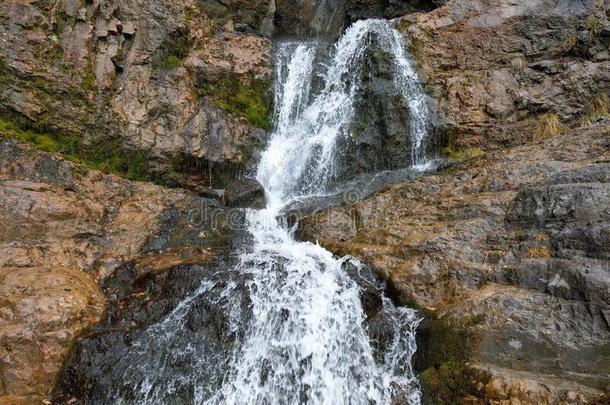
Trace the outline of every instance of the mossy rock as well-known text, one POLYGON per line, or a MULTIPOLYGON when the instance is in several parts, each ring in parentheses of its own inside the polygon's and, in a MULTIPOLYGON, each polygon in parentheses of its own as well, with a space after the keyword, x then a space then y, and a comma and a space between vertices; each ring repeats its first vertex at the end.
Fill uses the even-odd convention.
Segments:
POLYGON ((423 404, 430 404, 449 405, 460 403, 467 397, 484 398, 484 387, 491 379, 490 374, 484 371, 466 365, 453 362, 446 362, 437 367, 430 367, 420 374, 419 380, 423 404))
POLYGON ((470 396, 483 397, 483 387, 491 379, 489 374, 470 366, 470 362, 480 338, 476 331, 476 326, 482 322, 482 317, 473 317, 465 319, 453 319, 446 317, 438 318, 436 313, 419 307, 416 302, 410 300, 410 306, 415 307, 423 313, 424 319, 417 331, 417 350, 413 357, 413 365, 415 372, 419 374, 420 387, 422 392, 422 400, 424 404, 451 404, 460 403, 463 398, 470 396))
POLYGON ((205 84, 197 89, 197 94, 201 97, 207 98, 215 105, 238 116, 245 118, 254 126, 260 128, 269 129, 271 125, 269 95, 270 81, 256 80, 247 85, 243 84, 236 78, 227 78, 214 83, 205 84))
POLYGON ((37 129, 40 125, 33 124, 15 117, 5 117, 0 117, 0 136, 14 139, 32 144, 39 149, 52 153, 59 152, 68 160, 81 165, 108 173, 113 173, 132 180, 150 180, 147 175, 149 170, 147 153, 142 151, 123 149, 122 140, 118 138, 101 140, 91 144, 85 144, 81 138, 73 134, 64 134, 48 132, 41 132, 37 129))

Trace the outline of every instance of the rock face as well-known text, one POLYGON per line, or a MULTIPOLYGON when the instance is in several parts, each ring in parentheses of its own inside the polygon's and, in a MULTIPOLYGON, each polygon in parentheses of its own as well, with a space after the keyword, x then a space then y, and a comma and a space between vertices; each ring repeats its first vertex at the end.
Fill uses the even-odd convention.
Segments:
MULTIPOLYGON (((450 370, 450 365, 434 372, 434 363, 464 361, 470 366, 489 372, 478 395, 481 401, 518 399, 525 403, 550 403, 565 396, 589 395, 597 390, 607 390, 610 383, 610 366, 607 362, 610 338, 609 310, 610 266, 608 246, 610 194, 610 123, 606 120, 596 126, 574 130, 543 141, 493 154, 439 173, 386 189, 350 207, 337 208, 306 219, 301 232, 306 239, 318 241, 339 255, 351 254, 376 267, 401 299, 408 303, 416 303, 427 312, 433 328, 441 321, 461 331, 456 335, 471 336, 471 343, 453 348, 471 354, 461 359, 449 351, 440 356, 425 350, 436 347, 428 341, 421 342, 419 366, 427 377, 450 370)), ((425 324, 421 335, 431 340, 451 336, 447 329, 428 335, 425 324)), ((453 346, 445 341, 437 351, 442 352, 453 346)), ((477 393, 460 392, 463 397, 477 393)), ((582 403, 575 399, 565 403, 582 403)))
POLYGON ((236 344, 243 339, 243 328, 236 328, 235 324, 246 323, 251 315, 248 290, 245 284, 245 275, 228 271, 233 265, 228 257, 221 258, 196 248, 183 248, 143 257, 127 264, 105 281, 102 288, 109 299, 108 313, 101 323, 96 326, 92 333, 78 342, 58 381, 53 403, 74 403, 76 399, 88 403, 111 403, 123 398, 138 402, 137 391, 148 392, 147 397, 162 402, 194 403, 195 386, 200 388, 199 398, 207 398, 221 388, 225 372, 236 344))
POLYGON ((70 346, 81 333, 99 320, 105 308, 105 300, 92 277, 75 269, 57 266, 52 268, 34 267, 0 267, 0 292, 3 298, 0 307, 2 314, 0 321, 0 339, 2 346, 0 353, 0 362, 2 366, 0 402, 15 403, 18 397, 25 397, 32 401, 49 393, 50 388, 70 346))
POLYGON ((225 198, 226 204, 230 207, 255 208, 262 209, 265 205, 265 192, 263 186, 257 181, 253 179, 246 179, 244 180, 238 180, 230 184, 229 186, 225 191, 225 198))
POLYGON ((218 232, 205 231, 205 237, 200 237, 198 224, 219 216, 209 215, 210 201, 181 190, 170 190, 145 183, 136 183, 88 170, 45 153, 39 153, 11 141, 0 140, 0 217, 3 225, 0 229, 0 377, 0 403, 35 403, 50 394, 56 374, 75 340, 99 321, 106 307, 106 299, 97 285, 123 263, 145 252, 185 245, 187 239, 191 245, 224 246, 228 229, 219 225, 218 232))
POLYGON ((578 123, 587 112, 598 92, 610 89, 610 36, 605 34, 610 26, 608 18, 609 3, 605 1, 558 2, 553 0, 533 0, 518 2, 508 2, 501 0, 484 0, 470 1, 454 0, 429 13, 408 15, 398 25, 411 42, 411 49, 430 93, 439 103, 439 109, 446 116, 449 141, 456 147, 479 147, 486 149, 529 142, 536 127, 542 124, 539 119, 545 113, 555 114, 560 121, 566 124, 578 123))
MULTIPOLYGON (((45 131, 76 134, 87 144, 107 141, 118 137, 125 148, 146 151, 156 172, 173 170, 173 161, 183 155, 204 160, 210 165, 247 164, 265 132, 248 121, 245 113, 218 108, 219 102, 211 102, 209 94, 201 90, 221 78, 246 88, 255 83, 270 83, 270 41, 252 33, 236 32, 232 23, 219 26, 220 20, 211 17, 214 9, 194 0, 150 1, 128 3, 111 1, 81 3, 75 1, 27 2, 9 0, 0 4, 0 37, 12 46, 0 49, 0 111, 2 115, 16 116, 45 131)), ((229 10, 242 15, 248 8, 239 8, 239 1, 229 10)))
POLYGON ((393 18, 417 11, 429 11, 440 5, 444 1, 395 0, 275 0, 276 7, 275 30, 276 35, 304 35, 313 36, 317 35, 335 37, 339 36, 344 28, 357 20, 367 18, 393 18))

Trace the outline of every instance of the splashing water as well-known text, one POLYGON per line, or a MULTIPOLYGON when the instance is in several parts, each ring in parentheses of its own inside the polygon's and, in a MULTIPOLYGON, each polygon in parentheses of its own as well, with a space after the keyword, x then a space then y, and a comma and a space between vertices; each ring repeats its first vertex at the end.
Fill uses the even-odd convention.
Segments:
POLYGON ((324 88, 307 106, 311 82, 312 69, 316 43, 299 44, 293 52, 294 44, 288 44, 281 47, 278 53, 277 74, 279 78, 286 78, 276 86, 276 116, 277 128, 260 162, 257 177, 267 192, 270 207, 282 206, 292 197, 316 193, 324 189, 333 176, 335 147, 339 138, 348 136, 348 128, 354 118, 355 110, 354 103, 361 85, 361 71, 369 48, 374 44, 392 55, 394 88, 407 102, 411 116, 410 133, 412 148, 411 162, 414 166, 425 162, 425 141, 427 132, 428 110, 425 95, 407 56, 403 37, 389 22, 380 20, 366 20, 357 22, 347 30, 336 45, 334 55, 323 78, 324 88))
POLYGON ((379 404, 390 403, 397 391, 406 391, 409 404, 419 404, 419 397, 410 363, 415 347, 414 335, 418 320, 414 310, 396 307, 388 300, 384 299, 384 310, 395 331, 380 361, 376 361, 367 330, 358 285, 346 273, 343 266, 348 258, 338 259, 318 245, 295 241, 289 230, 280 226, 276 219, 281 209, 293 198, 324 191, 333 171, 334 148, 354 117, 354 102, 359 86, 359 74, 372 36, 377 44, 394 56, 394 85, 407 101, 413 117, 411 127, 414 163, 422 161, 427 112, 423 93, 407 57, 403 38, 387 21, 367 20, 355 23, 336 44, 334 54, 323 78, 324 88, 310 101, 316 43, 282 43, 277 51, 275 100, 276 129, 259 165, 257 179, 264 185, 268 199, 268 209, 248 212, 248 227, 255 240, 252 251, 242 256, 240 270, 252 274, 250 287, 253 315, 244 345, 234 354, 232 369, 212 403, 247 404, 379 404))
POLYGON ((172 404, 177 392, 188 391, 186 403, 205 404, 356 404, 390 404, 394 400, 413 405, 420 404, 420 395, 411 366, 411 357, 415 351, 415 330, 420 320, 414 310, 397 306, 383 296, 380 315, 387 332, 380 350, 371 337, 361 299, 361 288, 345 269, 348 264, 362 270, 362 266, 351 258, 338 259, 319 245, 296 241, 292 231, 280 225, 277 218, 282 209, 293 199, 325 191, 333 175, 335 148, 338 140, 345 136, 355 113, 354 103, 360 84, 360 74, 369 46, 378 46, 392 56, 394 90, 403 97, 410 111, 411 165, 423 164, 428 113, 423 92, 407 56, 403 37, 385 20, 364 20, 350 27, 336 45, 321 79, 321 91, 313 91, 315 56, 321 44, 314 42, 286 42, 279 44, 276 54, 275 130, 259 164, 257 177, 267 192, 268 208, 247 212, 248 231, 252 236, 252 245, 242 253, 234 271, 243 277, 251 316, 243 317, 244 295, 237 292, 235 283, 226 280, 208 281, 179 304, 166 318, 137 337, 125 359, 124 384, 133 388, 130 399, 119 393, 108 396, 120 403, 172 404), (186 318, 199 299, 210 296, 213 304, 226 313, 232 331, 242 330, 228 357, 204 357, 215 349, 204 336, 178 348, 186 318))

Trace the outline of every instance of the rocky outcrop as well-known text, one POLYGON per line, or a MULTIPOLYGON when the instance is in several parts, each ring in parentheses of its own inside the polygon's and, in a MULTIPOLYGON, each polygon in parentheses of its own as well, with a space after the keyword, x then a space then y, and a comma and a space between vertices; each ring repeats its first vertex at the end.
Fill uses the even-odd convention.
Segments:
POLYGON ((429 92, 439 102, 439 109, 446 119, 449 142, 456 148, 475 147, 486 149, 519 144, 530 141, 537 129, 544 125, 548 113, 564 124, 577 125, 584 119, 594 121, 596 113, 590 108, 599 92, 607 92, 610 87, 610 44, 608 12, 610 4, 606 1, 559 2, 552 0, 534 0, 519 2, 508 2, 501 0, 486 0, 470 1, 454 0, 429 13, 409 15, 401 19, 399 26, 411 43, 411 48, 429 92))
POLYGON ((610 124, 607 120, 595 126, 570 131, 542 141, 488 155, 433 175, 390 187, 350 207, 337 208, 305 219, 301 232, 306 239, 317 241, 339 255, 351 254, 376 267, 400 300, 421 308, 427 319, 423 326, 416 364, 423 376, 422 384, 432 396, 451 391, 451 400, 471 397, 472 403, 519 400, 523 403, 553 403, 561 398, 567 403, 581 403, 597 390, 606 391, 610 383, 610 368, 606 360, 610 335, 609 309, 610 267, 608 247, 610 192, 610 124), (470 374, 477 383, 464 381, 464 389, 440 387, 454 375, 456 382, 470 374))
MULTIPOLYGON (((254 83, 270 83, 270 41, 253 33, 236 32, 232 24, 219 25, 219 20, 211 18, 212 8, 193 0, 130 3, 109 1, 81 3, 76 1, 24 2, 11 0, 0 4, 0 37, 12 46, 0 49, 0 113, 23 120, 29 126, 58 134, 76 134, 84 144, 103 143, 118 138, 124 148, 146 151, 153 172, 177 171, 175 161, 182 156, 204 160, 211 165, 246 165, 265 132, 248 121, 248 111, 227 107, 227 100, 212 99, 205 89, 220 77, 246 89, 254 83)), ((236 5, 232 10, 239 14, 247 10, 236 5)))
POLYGON ((257 181, 253 179, 245 179, 243 180, 238 180, 230 184, 225 191, 225 202, 230 207, 254 208, 261 209, 265 207, 265 191, 262 185, 257 181))
POLYGON ((57 374, 74 341, 99 321, 106 307, 106 299, 98 285, 124 263, 144 253, 195 245, 198 249, 190 256, 207 257, 214 255, 201 247, 213 249, 226 245, 230 228, 221 223, 222 215, 210 214, 216 203, 179 189, 171 190, 145 183, 132 182, 86 169, 48 154, 5 140, 0 140, 0 243, 0 380, 0 403, 36 403, 49 395, 57 374), (217 223, 217 231, 203 229, 213 218, 217 223))
POLYGON ((275 30, 276 35, 297 35, 338 37, 343 29, 355 21, 367 18, 394 18, 418 11, 429 11, 442 4, 445 0, 424 1, 414 0, 281 0, 275 0, 276 7, 275 30))

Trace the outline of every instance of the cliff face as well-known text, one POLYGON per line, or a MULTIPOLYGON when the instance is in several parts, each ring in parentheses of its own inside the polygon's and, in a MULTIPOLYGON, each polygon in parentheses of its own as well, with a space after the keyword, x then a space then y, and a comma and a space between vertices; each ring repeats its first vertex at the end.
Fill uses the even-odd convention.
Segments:
POLYGON ((454 394, 479 396, 483 400, 519 399, 525 403, 552 403, 568 390, 605 390, 610 382, 610 369, 606 360, 610 335, 609 308, 610 265, 608 248, 610 192, 609 174, 610 132, 606 121, 594 127, 576 130, 539 142, 489 155, 440 173, 388 188, 351 207, 339 208, 308 218, 303 225, 303 237, 320 243, 339 255, 353 255, 375 266, 389 283, 397 297, 428 312, 429 324, 424 324, 418 366, 431 375, 442 365, 463 362, 491 372, 478 391, 456 390, 454 394), (522 380, 536 389, 519 388, 522 380), (579 383, 591 388, 578 388, 579 383))
POLYGON ((50 394, 58 372, 75 340, 94 326, 105 312, 107 301, 99 285, 121 265, 146 254, 149 265, 145 267, 147 273, 170 265, 210 261, 218 251, 225 248, 230 232, 223 209, 218 208, 216 201, 202 198, 181 189, 170 190, 147 183, 133 182, 87 169, 59 158, 7 140, 0 140, 0 216, 3 224, 0 230, 0 348, 0 403, 39 403, 50 394), (211 230, 209 223, 213 218, 215 227, 211 230))
POLYGON ((400 27, 411 43, 411 49, 430 93, 438 103, 438 110, 446 121, 449 141, 454 148, 477 147, 485 149, 521 144, 532 140, 535 132, 550 114, 561 123, 575 125, 594 116, 591 106, 597 94, 607 92, 610 87, 610 25, 608 18, 609 2, 603 1, 558 2, 553 0, 532 0, 512 3, 500 0, 454 1, 429 13, 408 15, 401 20, 400 27))
POLYGON ((0 50, 2 86, 0 93, 0 111, 6 116, 16 117, 36 129, 57 134, 76 134, 86 146, 106 143, 118 138, 123 148, 144 151, 151 164, 151 171, 161 172, 173 170, 172 163, 182 156, 200 159, 210 165, 245 164, 261 141, 267 113, 268 86, 270 82, 270 41, 257 35, 235 31, 233 20, 196 1, 126 2, 99 1, 83 3, 75 1, 32 2, 8 1, 0 4, 0 34, 5 45, 0 50), (236 96, 256 88, 259 106, 236 102, 236 96), (211 86, 220 86, 222 91, 212 91, 211 86))
POLYGON ((414 362, 420 373, 425 403, 583 403, 610 386, 610 369, 608 364, 610 263, 608 254, 609 200, 610 103, 609 3, 601 1, 568 2, 536 1, 514 3, 487 0, 471 2, 455 0, 431 12, 406 15, 398 25, 407 38, 427 89, 435 100, 437 117, 446 130, 444 151, 454 166, 432 175, 386 189, 358 203, 310 216, 302 223, 301 237, 318 242, 337 254, 355 256, 375 266, 402 302, 420 307, 427 318, 420 330, 420 346, 414 362), (455 163, 479 156, 468 163, 455 163))
MULTIPOLYGON (((59 149, 43 143, 57 141, 76 164, 12 141, 0 140, 0 355, 0 404, 35 403, 46 399, 72 346, 107 314, 104 334, 81 343, 75 365, 64 373, 79 382, 78 361, 88 365, 98 349, 117 346, 112 356, 123 356, 113 334, 118 324, 127 336, 161 317, 181 300, 200 270, 215 271, 215 260, 234 245, 225 207, 188 191, 134 182, 82 167, 82 157, 69 151, 81 150, 111 166, 116 158, 131 177, 130 156, 137 156, 145 171, 173 186, 184 185, 201 192, 224 186, 255 160, 269 124, 272 35, 316 34, 336 37, 348 22, 365 17, 402 17, 396 23, 406 37, 426 87, 435 104, 435 127, 442 129, 445 155, 455 164, 437 174, 390 187, 358 203, 314 215, 303 222, 302 235, 341 255, 351 254, 376 267, 398 299, 424 312, 416 364, 427 403, 584 403, 610 386, 610 251, 610 100, 610 1, 501 0, 401 1, 395 0, 287 1, 283 0, 33 1, 7 0, 0 7, 0 134, 10 137, 32 129, 26 138, 50 151, 59 149), (204 208, 213 209, 215 224, 188 222, 204 208)), ((365 91, 373 101, 357 108, 390 111, 393 103, 371 84, 365 91)), ((358 161, 346 156, 354 166, 395 168, 375 159, 382 151, 358 161)), ((410 149, 399 142, 385 158, 395 162, 410 149)), ((370 71, 384 71, 382 54, 370 71)), ((407 129, 397 124, 391 134, 400 134, 407 129)))

